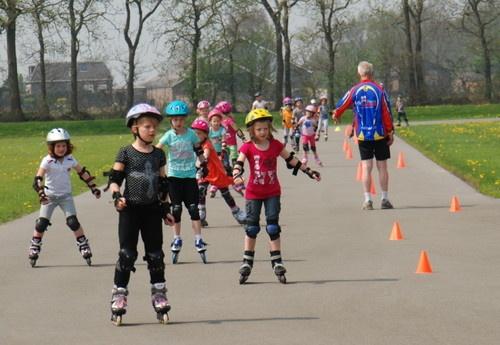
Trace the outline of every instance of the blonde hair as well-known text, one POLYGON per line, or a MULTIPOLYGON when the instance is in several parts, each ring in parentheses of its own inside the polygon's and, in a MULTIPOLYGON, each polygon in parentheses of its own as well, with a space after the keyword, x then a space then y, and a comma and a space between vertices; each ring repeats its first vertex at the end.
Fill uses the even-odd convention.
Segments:
POLYGON ((254 141, 255 137, 255 127, 256 123, 261 122, 263 122, 268 123, 269 133, 269 135, 267 139, 271 140, 274 139, 272 132, 276 132, 276 129, 273 127, 272 122, 271 120, 267 119, 262 119, 258 120, 255 120, 247 129, 248 132, 252 141, 254 141))
POLYGON ((361 77, 373 76, 374 71, 373 66, 374 65, 366 61, 361 61, 358 65, 357 69, 358 73, 361 77))

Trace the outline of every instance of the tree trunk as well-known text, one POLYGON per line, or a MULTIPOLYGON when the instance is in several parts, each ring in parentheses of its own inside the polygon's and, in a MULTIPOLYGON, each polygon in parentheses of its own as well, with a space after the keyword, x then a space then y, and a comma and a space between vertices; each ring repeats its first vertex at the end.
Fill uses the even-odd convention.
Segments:
POLYGON ((286 0, 283 4, 282 30, 283 39, 285 51, 284 58, 284 89, 286 95, 292 95, 291 70, 291 48, 289 34, 289 8, 286 0))
POLYGON ((231 48, 229 51, 229 58, 230 86, 229 84, 231 98, 231 102, 233 106, 234 111, 236 111, 236 98, 237 100, 236 93, 235 85, 234 64, 234 58, 233 51, 231 48))
POLYGON ((8 21, 6 26, 7 40, 7 49, 8 71, 8 82, 10 97, 10 114, 8 118, 9 120, 20 121, 24 121, 24 115, 21 106, 21 102, 18 77, 17 66, 16 43, 16 18, 17 14, 14 9, 7 9, 8 17, 8 21))
POLYGON ((416 86, 418 100, 417 98, 417 103, 425 103, 427 97, 426 92, 425 80, 423 66, 422 41, 422 22, 423 4, 423 0, 419 0, 414 11, 415 39, 415 56, 414 54, 415 62, 416 86))
POLYGON ((483 72, 485 80, 485 85, 484 96, 489 102, 493 102, 492 84, 491 71, 491 60, 490 53, 484 34, 484 30, 482 30, 481 41, 482 48, 483 52, 484 65, 483 72))
POLYGON ((128 66, 129 68, 128 72, 127 85, 127 99, 126 108, 128 109, 132 108, 132 107, 134 103, 134 92, 135 70, 135 49, 131 48, 129 48, 128 66))
POLYGON ((406 50, 407 67, 409 87, 409 98, 411 104, 415 104, 417 100, 417 94, 415 74, 414 57, 413 51, 411 23, 410 20, 410 10, 408 0, 402 0, 403 15, 405 22, 406 46, 406 50))
POLYGON ((76 21, 74 9, 74 0, 69 0, 70 24, 70 32, 71 36, 70 53, 71 57, 70 74, 70 94, 71 116, 74 117, 78 117, 79 113, 78 104, 78 91, 77 68, 77 58, 79 50, 78 43, 78 32, 76 28, 76 21))
MULTIPOLYGON (((283 58, 283 49, 282 45, 283 45, 280 28, 275 28, 276 38, 276 75, 275 98, 275 105, 274 110, 278 110, 280 109, 283 97, 283 77, 284 73, 283 58)), ((286 96, 292 96, 291 94, 286 96)))
POLYGON ((36 13, 36 18, 35 18, 37 26, 37 32, 39 47, 39 62, 41 81, 41 102, 39 112, 41 118, 50 118, 50 110, 48 105, 47 96, 46 76, 45 55, 45 45, 43 33, 43 27, 39 13, 36 13))
POLYGON ((334 50, 333 43, 331 40, 327 40, 329 60, 328 73, 328 91, 329 103, 334 104, 334 86, 335 66, 335 59, 336 51, 334 50))

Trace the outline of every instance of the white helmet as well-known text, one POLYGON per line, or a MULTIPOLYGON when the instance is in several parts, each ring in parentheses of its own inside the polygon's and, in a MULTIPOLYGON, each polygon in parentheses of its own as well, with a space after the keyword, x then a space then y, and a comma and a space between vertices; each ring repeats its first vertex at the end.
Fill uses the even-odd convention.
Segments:
POLYGON ((311 99, 310 101, 311 105, 316 105, 317 103, 316 99, 311 99))
POLYGON ((132 107, 128 112, 126 116, 126 123, 127 127, 131 127, 132 126, 132 122, 133 120, 138 118, 142 115, 148 114, 149 115, 158 119, 158 121, 162 121, 163 117, 159 111, 154 107, 148 104, 144 103, 140 103, 132 107))
POLYGON ((47 143, 52 143, 62 141, 66 141, 70 140, 70 136, 68 132, 65 129, 61 128, 54 128, 48 132, 47 137, 46 139, 47 143))

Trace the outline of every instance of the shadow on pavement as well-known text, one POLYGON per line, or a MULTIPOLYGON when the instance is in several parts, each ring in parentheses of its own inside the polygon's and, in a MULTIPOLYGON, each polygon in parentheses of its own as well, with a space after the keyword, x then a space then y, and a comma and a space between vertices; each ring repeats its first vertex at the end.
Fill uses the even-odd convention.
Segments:
MULTIPOLYGON (((313 280, 295 281, 291 281, 287 279, 286 285, 303 284, 313 284, 318 285, 336 283, 345 283, 368 282, 396 282, 400 280, 399 278, 368 278, 366 279, 342 279, 320 280, 313 280)), ((270 284, 279 284, 279 281, 248 281, 242 285, 249 285, 270 284)))
MULTIPOLYGON (((443 206, 430 206, 412 205, 408 205, 406 206, 395 206, 394 208, 395 210, 400 209, 449 209, 450 207, 449 205, 443 206)), ((466 208, 478 206, 476 204, 472 204, 470 205, 460 205, 463 209, 464 207, 466 208)))
POLYGON ((250 318, 246 319, 242 318, 232 319, 207 320, 184 321, 172 322, 168 323, 174 325, 191 324, 197 324, 201 323, 212 324, 218 324, 236 322, 250 322, 273 321, 289 321, 312 320, 319 320, 319 317, 270 317, 268 318, 250 318))

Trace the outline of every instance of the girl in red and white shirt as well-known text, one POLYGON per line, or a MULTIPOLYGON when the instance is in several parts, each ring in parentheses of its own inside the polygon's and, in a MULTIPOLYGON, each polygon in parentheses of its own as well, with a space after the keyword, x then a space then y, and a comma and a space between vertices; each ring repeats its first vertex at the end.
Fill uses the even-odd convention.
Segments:
POLYGON ((307 167, 286 150, 281 142, 273 138, 272 115, 265 109, 254 109, 247 116, 245 121, 250 137, 250 141, 244 143, 240 148, 238 157, 233 170, 233 176, 235 184, 243 184, 243 168, 245 160, 248 160, 250 173, 245 192, 247 218, 245 227, 246 233, 244 247, 244 254, 243 263, 240 268, 240 285, 246 281, 252 270, 255 252, 256 238, 260 230, 259 222, 262 205, 264 205, 266 220, 266 231, 270 238, 270 251, 272 267, 280 282, 286 283, 285 274, 286 270, 282 262, 281 253, 279 217, 281 189, 277 173, 277 158, 282 157, 286 162, 288 168, 292 169, 295 176, 300 169, 311 178, 320 181, 320 174, 307 167))

